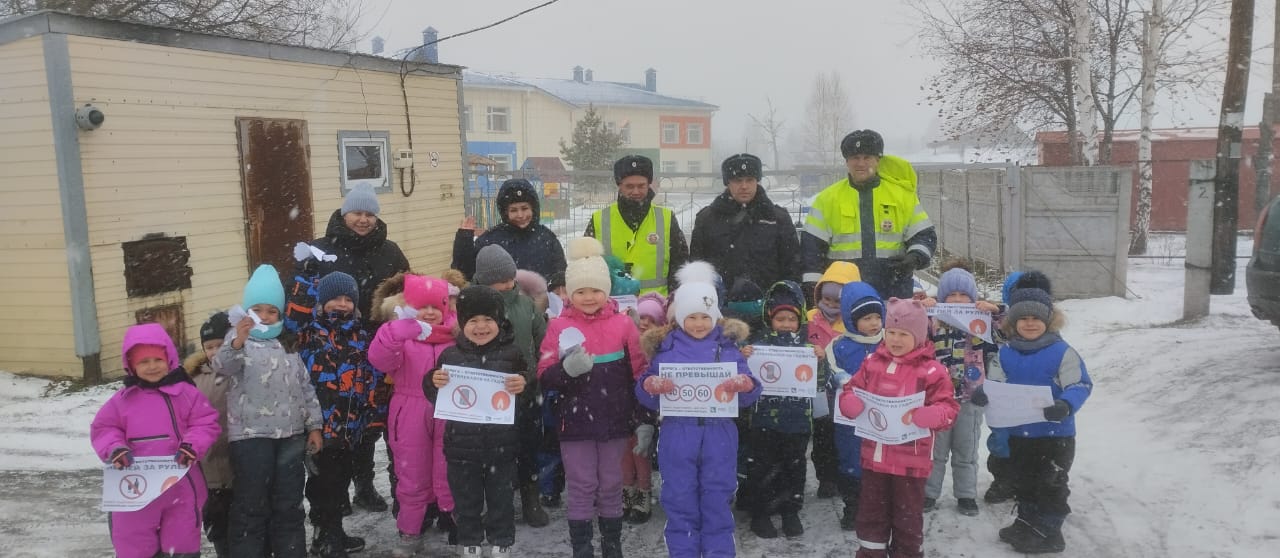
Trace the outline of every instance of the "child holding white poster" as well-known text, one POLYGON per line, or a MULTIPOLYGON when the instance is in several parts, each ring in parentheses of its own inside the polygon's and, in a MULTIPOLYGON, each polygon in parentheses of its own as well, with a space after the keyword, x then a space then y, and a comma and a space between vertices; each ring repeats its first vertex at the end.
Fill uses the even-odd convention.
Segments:
MULTIPOLYGON (((481 556, 481 545, 486 542, 492 547, 491 557, 510 557, 515 535, 513 492, 516 475, 516 457, 520 449, 520 429, 515 424, 486 424, 446 420, 443 451, 447 462, 447 476, 453 499, 458 542, 462 556, 481 556)), ((456 335, 456 344, 444 350, 438 361, 439 366, 459 366, 506 373, 505 388, 513 397, 523 392, 526 382, 524 374, 529 367, 520 348, 515 343, 513 329, 506 317, 502 295, 491 287, 471 286, 461 290, 457 300, 458 321, 462 331, 456 335)), ((451 381, 447 370, 437 369, 422 384, 423 393, 434 404, 439 391, 451 381)))
MULTIPOLYGON (((865 359, 860 369, 844 387, 839 403, 840 410, 846 417, 856 418, 864 412, 879 413, 856 394, 855 389, 888 398, 901 398, 923 393, 923 406, 909 410, 901 416, 902 422, 933 431, 950 429, 959 409, 946 368, 934 359, 933 348, 928 336, 929 324, 924 306, 919 301, 891 298, 886 306, 885 338, 874 354, 865 359)), ((928 436, 893 445, 867 439, 862 441, 862 460, 863 472, 859 505, 856 518, 856 529, 860 543, 856 558, 918 558, 923 556, 923 510, 925 482, 931 471, 931 453, 934 437, 932 432, 928 436)))
MULTIPOLYGON (((781 513, 783 534, 790 538, 802 535, 804 531, 799 515, 803 502, 807 467, 805 455, 812 430, 813 397, 766 395, 760 397, 752 408, 748 433, 747 484, 753 488, 745 494, 750 495, 751 531, 761 538, 776 538, 779 534, 771 519, 773 513, 781 513)), ((769 287, 764 296, 763 316, 769 328, 756 344, 770 346, 795 347, 810 347, 818 360, 818 371, 810 370, 809 376, 821 384, 825 383, 826 365, 823 348, 808 345, 805 303, 802 287, 793 281, 780 281, 769 287)), ((744 356, 750 358, 754 348, 747 346, 742 349, 744 356)), ((799 375, 800 369, 794 371, 783 368, 782 373, 799 375)))
POLYGON ((118 469, 132 467, 135 457, 170 456, 177 464, 191 469, 178 482, 164 491, 164 496, 135 511, 111 512, 109 518, 111 539, 117 556, 124 558, 148 558, 161 554, 180 557, 199 557, 201 548, 200 513, 206 498, 206 486, 198 461, 212 445, 221 431, 217 412, 180 366, 177 350, 167 332, 158 323, 131 326, 125 333, 122 351, 126 376, 123 387, 112 396, 95 415, 90 432, 93 448, 102 460, 118 469))
MULTIPOLYGON (((732 417, 702 417, 666 416, 658 443, 659 468, 663 477, 661 502, 668 518, 665 530, 665 538, 670 556, 735 556, 734 520, 730 504, 736 485, 738 430, 732 417)), ((670 301, 674 324, 647 332, 643 339, 646 349, 653 352, 650 365, 636 386, 635 394, 643 406, 655 411, 659 410, 661 397, 676 391, 675 382, 660 375, 662 364, 734 363, 737 372, 714 388, 715 397, 737 394, 739 407, 749 407, 760 396, 761 384, 751 373, 735 343, 750 336, 746 324, 736 320, 722 320, 716 287, 714 269, 706 262, 690 262, 676 274, 680 285, 670 301)))
MULTIPOLYGON (((935 349, 935 356, 949 371, 956 399, 961 402, 960 411, 952 429, 937 433, 934 447, 932 472, 926 485, 924 511, 934 511, 943 488, 948 461, 951 462, 953 490, 959 513, 968 516, 978 515, 977 494, 978 449, 983 419, 982 409, 970 401, 970 393, 985 380, 988 369, 999 364, 996 360, 998 347, 969 331, 935 317, 932 339, 935 349)), ((944 303, 963 304, 975 304, 977 310, 997 315, 999 308, 992 303, 978 300, 976 279, 958 260, 950 263, 938 281, 938 296, 944 303)), ((925 306, 931 306, 935 299, 926 299, 925 306)))

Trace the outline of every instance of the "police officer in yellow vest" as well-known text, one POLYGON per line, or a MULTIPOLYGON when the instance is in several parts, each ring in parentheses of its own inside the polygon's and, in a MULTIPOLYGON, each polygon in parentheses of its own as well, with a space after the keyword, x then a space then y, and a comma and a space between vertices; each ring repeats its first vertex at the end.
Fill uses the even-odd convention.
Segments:
POLYGON ((879 133, 871 130, 858 130, 847 135, 840 145, 848 170, 848 177, 828 187, 818 194, 806 218, 801 239, 803 277, 809 293, 831 261, 849 261, 858 265, 862 280, 875 288, 884 299, 891 297, 908 298, 912 297, 912 275, 915 270, 927 267, 937 246, 937 232, 920 203, 916 190, 916 173, 909 163, 901 158, 883 155, 884 143, 879 133))
POLYGON ((649 158, 638 155, 627 155, 614 163, 614 178, 619 190, 616 202, 594 213, 585 234, 600 240, 606 252, 620 258, 627 266, 632 277, 641 282, 641 293, 656 292, 666 296, 675 286, 674 274, 689 256, 687 242, 672 211, 668 208, 651 205, 655 194, 651 187, 653 178, 653 163, 649 158))

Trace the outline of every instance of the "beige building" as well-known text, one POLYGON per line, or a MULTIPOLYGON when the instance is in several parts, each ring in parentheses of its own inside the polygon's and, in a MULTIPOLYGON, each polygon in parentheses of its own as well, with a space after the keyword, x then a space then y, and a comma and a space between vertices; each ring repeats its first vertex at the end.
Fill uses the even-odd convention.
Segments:
POLYGON ((383 58, 204 35, 142 25, 43 12, 0 21, 0 258, 0 292, 6 293, 8 318, 0 322, 0 370, 95 379, 122 374, 120 346, 125 328, 141 321, 160 321, 188 351, 198 344, 198 327, 211 313, 238 303, 250 270, 262 261, 290 275, 293 244, 319 236, 349 187, 368 182, 379 192, 383 220, 415 269, 438 270, 447 267, 454 228, 462 214, 463 136, 460 128, 461 68, 447 65, 410 62, 402 96, 399 62, 383 58), (399 152, 412 149, 412 167, 396 160, 399 152))
POLYGON ((512 77, 465 71, 463 81, 464 101, 463 124, 467 136, 469 152, 507 163, 507 168, 519 168, 531 157, 560 157, 560 140, 570 141, 576 123, 593 105, 607 126, 624 134, 624 151, 646 155, 655 160, 656 171, 670 173, 719 172, 711 156, 712 116, 718 107, 699 101, 662 95, 657 92, 657 72, 651 69, 646 71, 644 84, 595 81, 592 71, 574 67, 571 79, 512 77))

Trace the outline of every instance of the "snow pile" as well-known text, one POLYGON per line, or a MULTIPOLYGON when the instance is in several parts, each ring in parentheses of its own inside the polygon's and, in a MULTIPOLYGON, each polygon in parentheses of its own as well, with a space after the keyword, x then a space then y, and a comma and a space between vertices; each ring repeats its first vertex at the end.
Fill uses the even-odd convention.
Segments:
POLYGON ((102 405, 121 385, 117 382, 70 392, 70 383, 20 376, 0 371, 0 424, 5 424, 8 431, 5 436, 0 436, 0 470, 79 470, 96 467, 100 464, 89 443, 89 427, 94 415, 102 405))

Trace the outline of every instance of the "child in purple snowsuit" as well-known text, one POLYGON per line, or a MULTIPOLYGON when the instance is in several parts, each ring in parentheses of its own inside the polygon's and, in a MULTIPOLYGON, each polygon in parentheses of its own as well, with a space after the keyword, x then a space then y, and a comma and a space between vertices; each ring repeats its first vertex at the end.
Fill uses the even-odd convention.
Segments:
MULTIPOLYGON (((668 518, 664 533, 670 557, 679 558, 735 556, 734 523, 730 502, 736 488, 738 431, 733 418, 668 417, 663 418, 662 436, 658 440, 659 469, 663 478, 661 502, 668 518)), ((651 330, 645 336, 646 341, 661 338, 649 367, 634 390, 640 403, 651 410, 659 411, 659 397, 676 390, 672 380, 659 375, 662 363, 701 363, 734 362, 738 373, 717 386, 716 391, 737 392, 739 407, 750 407, 761 394, 761 383, 750 374, 746 361, 737 348, 736 341, 747 339, 747 324, 734 320, 722 320, 710 265, 694 261, 679 272, 680 284, 671 303, 677 329, 662 337, 667 328, 651 330)))
POLYGON ((119 469, 131 466, 135 457, 172 456, 177 463, 192 468, 182 479, 140 510, 126 512, 111 512, 109 520, 112 542, 118 558, 150 558, 161 553, 178 557, 199 557, 201 545, 201 512, 206 496, 205 482, 198 461, 219 436, 218 413, 181 368, 176 348, 163 327, 154 323, 134 325, 125 334, 122 350, 126 376, 123 388, 114 394, 97 413, 91 425, 91 442, 99 457, 119 469))

